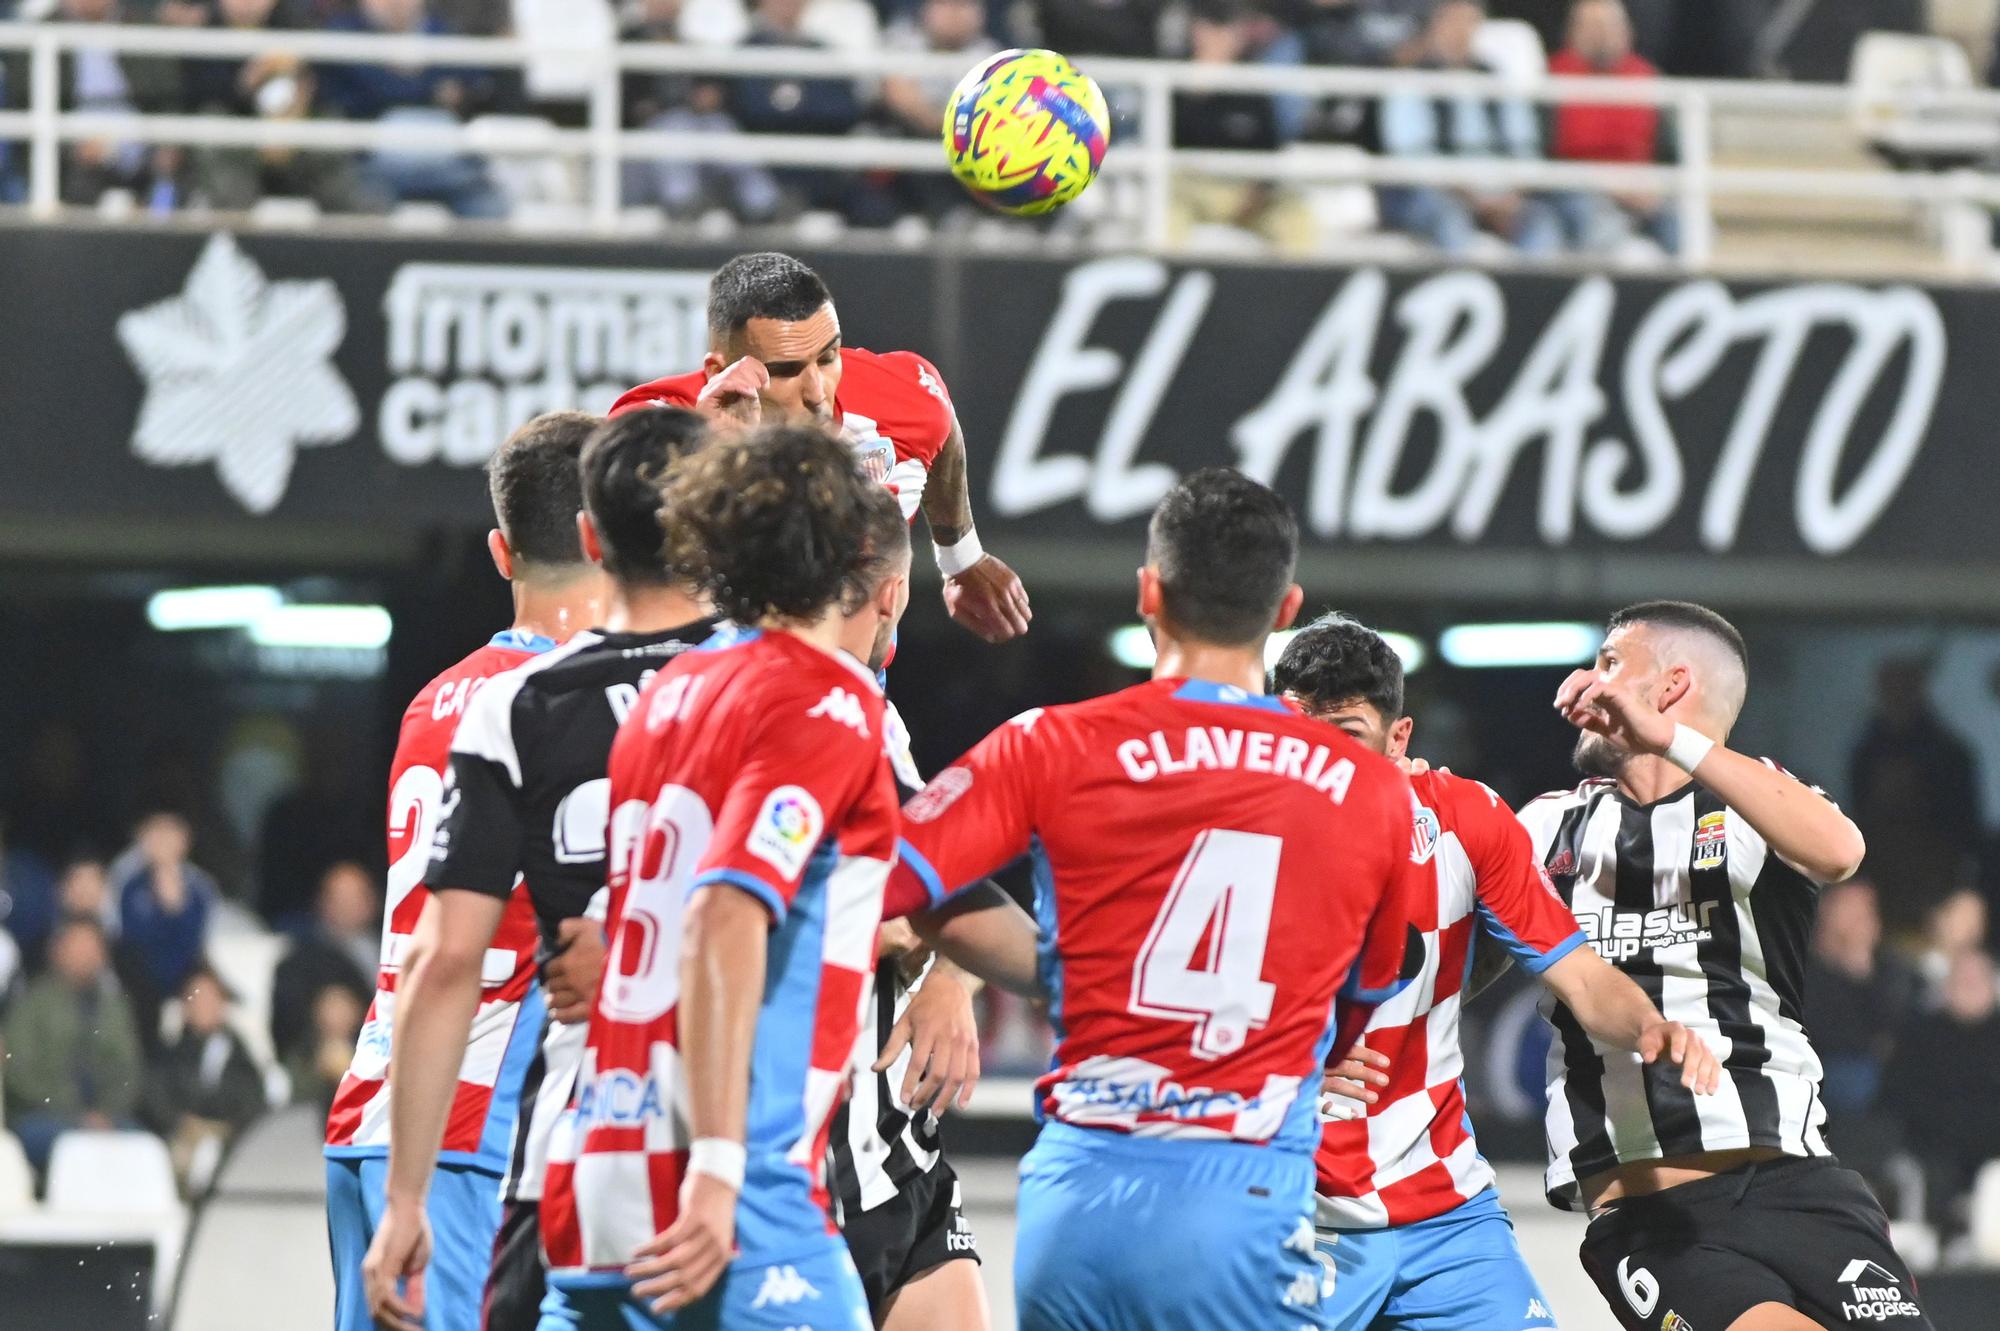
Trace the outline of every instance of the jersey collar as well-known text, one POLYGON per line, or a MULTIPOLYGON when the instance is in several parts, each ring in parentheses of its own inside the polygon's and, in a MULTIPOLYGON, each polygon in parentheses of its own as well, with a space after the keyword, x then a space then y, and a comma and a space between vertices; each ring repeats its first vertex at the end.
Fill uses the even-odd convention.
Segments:
POLYGON ((1162 684, 1175 685, 1172 695, 1176 700, 1201 702, 1248 707, 1287 715, 1292 711, 1280 700, 1268 694, 1253 694, 1239 687, 1205 680, 1189 679, 1180 681, 1162 680, 1162 684))
POLYGON ((488 645, 498 648, 523 651, 538 654, 553 650, 558 645, 553 639, 524 629, 510 628, 494 635, 488 645))

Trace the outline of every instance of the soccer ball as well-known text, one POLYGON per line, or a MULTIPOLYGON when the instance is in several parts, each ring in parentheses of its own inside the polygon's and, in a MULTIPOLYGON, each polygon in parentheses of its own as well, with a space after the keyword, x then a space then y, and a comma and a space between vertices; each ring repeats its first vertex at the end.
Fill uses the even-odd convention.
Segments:
POLYGON ((1109 115, 1101 89, 1059 53, 1042 49, 1014 49, 994 55, 972 70, 957 86, 946 105, 942 135, 953 173, 979 201, 1003 212, 1024 216, 1044 214, 1076 198, 1097 175, 1109 142, 1109 115))

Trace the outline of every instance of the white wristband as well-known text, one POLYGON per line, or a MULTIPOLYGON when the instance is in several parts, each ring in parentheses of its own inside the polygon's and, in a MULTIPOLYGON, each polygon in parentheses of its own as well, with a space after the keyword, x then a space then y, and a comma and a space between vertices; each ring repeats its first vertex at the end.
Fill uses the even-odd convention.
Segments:
POLYGON ((707 1137, 694 1140, 690 1148, 688 1169, 690 1174, 704 1174, 740 1192, 744 1184, 747 1154, 743 1143, 724 1138, 707 1137))
POLYGON ((1663 755, 1671 763, 1691 775, 1698 766, 1715 746, 1716 741, 1684 724, 1677 724, 1673 739, 1663 755))
POLYGON ((948 578, 955 577, 967 571, 984 558, 985 554, 975 530, 968 530, 960 540, 949 546, 933 544, 934 552, 940 571, 948 578))

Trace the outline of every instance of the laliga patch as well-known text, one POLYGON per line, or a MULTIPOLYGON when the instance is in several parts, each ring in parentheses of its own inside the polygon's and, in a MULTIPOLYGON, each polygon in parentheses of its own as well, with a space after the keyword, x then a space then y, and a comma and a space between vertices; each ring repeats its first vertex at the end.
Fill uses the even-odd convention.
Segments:
POLYGON ((1441 834, 1440 822, 1436 814, 1429 808, 1420 805, 1415 808, 1413 815, 1413 832, 1412 861, 1419 864, 1426 863, 1432 858, 1441 834))
POLYGON ((746 850, 773 867, 788 881, 798 879, 820 839, 824 824, 821 807, 811 793, 799 786, 787 785, 772 790, 765 800, 746 839, 746 850))
POLYGON ((1694 848, 1693 867, 1697 869, 1713 869, 1721 866, 1725 861, 1727 840, 1726 814, 1723 810, 1704 814, 1697 822, 1693 840, 1694 848))

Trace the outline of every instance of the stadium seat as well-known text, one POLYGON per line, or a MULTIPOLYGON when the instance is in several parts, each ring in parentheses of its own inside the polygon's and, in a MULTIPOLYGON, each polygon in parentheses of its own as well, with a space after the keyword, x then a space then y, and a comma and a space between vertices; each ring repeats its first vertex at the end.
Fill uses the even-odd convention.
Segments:
POLYGON ((18 1139, 10 1132, 0 1131, 0 1215, 13 1215, 35 1209, 33 1170, 18 1139))
POLYGON ((1986 1266, 2000 1266, 2000 1160, 1988 1161, 1977 1176, 1969 1204, 1969 1236, 1974 1260, 1986 1266))
POLYGON ((515 36, 547 53, 529 60, 522 77, 529 98, 537 102, 586 101, 599 71, 601 57, 617 41, 617 17, 609 0, 511 0, 515 36))
POLYGON ((1983 112, 1907 105, 1912 95, 1968 91, 1978 87, 1965 49, 1943 38, 1891 32, 1869 32, 1855 45, 1849 75, 1853 123, 1861 140, 1896 168, 1936 170, 1979 162, 2000 149, 2000 124, 1983 112))
POLYGON ((164 1141, 146 1132, 66 1132, 56 1139, 48 1170, 47 1204, 51 1211, 111 1215, 154 1215, 177 1211, 180 1205, 170 1156, 164 1141))
POLYGON ((1547 53, 1538 30, 1524 19, 1486 19, 1474 36, 1473 51, 1475 58, 1501 76, 1516 84, 1527 85, 1537 83, 1547 75, 1547 53))
POLYGON ((473 118, 467 125, 469 146, 486 160, 488 177, 515 210, 543 205, 571 208, 579 204, 583 195, 579 164, 553 151, 558 129, 551 122, 536 116, 488 115, 473 118))
POLYGON ((277 1064, 270 1033, 270 1015, 273 974, 288 945, 285 939, 268 931, 218 927, 212 932, 206 949, 210 963, 235 996, 230 1015, 231 1029, 237 1033, 260 1069, 270 1069, 277 1064))
POLYGON ((806 35, 837 50, 872 52, 880 46, 881 38, 879 16, 874 6, 863 0, 811 0, 801 20, 801 28, 806 35))

